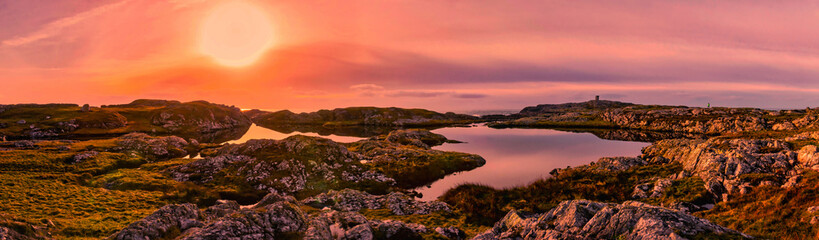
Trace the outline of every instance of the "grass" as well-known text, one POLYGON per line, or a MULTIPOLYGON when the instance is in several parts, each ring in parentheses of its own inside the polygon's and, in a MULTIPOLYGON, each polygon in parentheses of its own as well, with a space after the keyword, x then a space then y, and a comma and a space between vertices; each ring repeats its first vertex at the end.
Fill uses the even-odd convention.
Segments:
POLYGON ((41 225, 43 221, 51 220, 56 226, 55 237, 59 239, 88 237, 95 238, 105 237, 126 226, 130 223, 143 218, 168 202, 162 198, 164 193, 156 191, 142 191, 138 190, 124 191, 112 191, 100 188, 88 187, 80 185, 76 182, 79 176, 71 174, 59 173, 40 173, 8 172, 0 172, 0 199, 8 199, 0 202, 0 212, 23 219, 30 224, 41 225))
POLYGON ((819 238, 819 230, 814 225, 809 223, 811 218, 819 213, 808 213, 807 209, 812 206, 819 206, 819 173, 809 170, 804 173, 802 182, 798 186, 786 189, 778 187, 766 186, 755 187, 749 192, 743 195, 730 195, 729 201, 717 204, 714 209, 697 213, 694 215, 708 219, 717 224, 755 236, 768 239, 814 239, 819 238))
POLYGON ((136 169, 146 161, 140 156, 121 153, 103 152, 77 163, 70 163, 74 155, 87 149, 103 150, 112 147, 114 140, 93 140, 80 142, 45 141, 36 143, 41 148, 34 150, 18 150, 0 151, 0 200, 0 215, 20 221, 40 226, 45 222, 51 221, 56 225, 50 229, 56 239, 96 239, 108 236, 129 224, 146 216, 160 207, 170 203, 187 202, 207 203, 212 202, 217 198, 213 190, 187 183, 176 182, 153 170, 160 170, 190 159, 177 159, 166 162, 151 163, 145 166, 152 170, 136 169), (57 151, 59 146, 71 146, 69 151, 57 151))
POLYGON ((676 163, 664 165, 650 165, 633 167, 625 171, 595 171, 589 168, 573 168, 562 170, 556 176, 536 181, 528 185, 519 187, 499 190, 484 185, 468 184, 461 185, 449 190, 439 199, 461 210, 469 221, 485 225, 491 225, 504 216, 508 211, 513 209, 531 212, 545 212, 556 206, 560 202, 565 200, 582 199, 610 202, 622 202, 631 199, 630 195, 634 186, 648 179, 656 177, 664 177, 682 171, 682 166, 676 163))

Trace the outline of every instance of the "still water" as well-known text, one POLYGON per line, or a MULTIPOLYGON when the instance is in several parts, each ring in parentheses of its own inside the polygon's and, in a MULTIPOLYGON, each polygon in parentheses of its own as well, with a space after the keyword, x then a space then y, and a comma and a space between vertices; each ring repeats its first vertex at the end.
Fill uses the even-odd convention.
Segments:
POLYGON ((341 136, 333 134, 321 135, 316 133, 310 132, 301 132, 295 131, 288 133, 284 133, 276 131, 266 128, 255 125, 257 124, 253 124, 248 130, 241 138, 227 142, 225 143, 236 144, 244 143, 252 139, 274 139, 278 140, 286 138, 290 136, 297 135, 314 136, 326 138, 330 139, 337 142, 345 142, 345 143, 358 141, 366 138, 361 137, 341 136))
MULTIPOLYGON (((433 200, 449 189, 463 183, 479 183, 498 188, 504 188, 524 185, 541 178, 548 177, 550 170, 587 164, 602 157, 625 156, 638 156, 642 148, 650 143, 601 139, 590 133, 567 132, 548 129, 493 129, 480 124, 472 127, 453 127, 437 129, 431 131, 444 135, 449 139, 458 140, 465 143, 446 143, 433 149, 478 154, 486 159, 486 164, 473 170, 452 174, 429 185, 421 187, 415 190, 423 194, 422 200, 433 200)), ((284 133, 254 125, 241 138, 227 143, 243 143, 251 139, 281 139, 298 134, 323 137, 339 142, 353 142, 364 139, 364 137, 344 136, 333 134, 321 134, 295 131, 284 133)))
POLYGON ((423 200, 433 200, 449 189, 463 183, 479 183, 498 188, 505 188, 524 185, 541 178, 548 177, 550 171, 556 168, 562 168, 587 164, 602 157, 623 156, 636 156, 641 153, 641 149, 650 144, 643 142, 633 142, 601 139, 590 133, 566 132, 548 129, 495 129, 480 125, 475 127, 465 128, 443 128, 432 131, 441 134, 448 138, 465 142, 454 144, 447 143, 433 148, 439 150, 463 152, 477 154, 485 158, 487 163, 483 166, 472 170, 450 175, 427 186, 415 189, 423 194, 423 200))

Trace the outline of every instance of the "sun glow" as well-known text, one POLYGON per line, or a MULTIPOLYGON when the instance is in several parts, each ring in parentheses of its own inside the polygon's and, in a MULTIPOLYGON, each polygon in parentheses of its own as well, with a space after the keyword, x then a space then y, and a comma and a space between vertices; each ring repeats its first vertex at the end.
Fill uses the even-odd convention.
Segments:
POLYGON ((204 21, 201 28, 199 40, 200 51, 214 59, 218 63, 227 66, 238 67, 250 65, 256 60, 273 44, 273 30, 272 25, 265 12, 256 6, 242 1, 235 1, 218 6, 213 11, 204 21))

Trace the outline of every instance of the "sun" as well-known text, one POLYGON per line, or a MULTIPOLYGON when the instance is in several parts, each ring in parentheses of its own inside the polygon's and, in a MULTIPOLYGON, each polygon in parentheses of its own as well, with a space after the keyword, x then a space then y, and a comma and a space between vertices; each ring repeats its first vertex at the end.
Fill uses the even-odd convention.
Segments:
POLYGON ((272 45, 274 36, 272 24, 265 12, 258 7, 244 1, 234 1, 216 7, 204 20, 202 24, 199 39, 199 50, 204 54, 210 57, 218 63, 226 66, 239 67, 250 65, 260 57, 272 45))

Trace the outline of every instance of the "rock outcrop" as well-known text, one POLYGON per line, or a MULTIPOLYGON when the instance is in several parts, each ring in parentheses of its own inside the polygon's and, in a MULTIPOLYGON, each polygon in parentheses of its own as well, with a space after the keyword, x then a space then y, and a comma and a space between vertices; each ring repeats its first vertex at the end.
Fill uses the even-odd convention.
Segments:
POLYGON ((247 128, 251 125, 251 121, 243 114, 239 108, 215 104, 204 101, 193 101, 195 102, 167 104, 167 106, 151 111, 151 124, 162 127, 172 132, 206 133, 237 128, 247 128))
POLYGON ((473 239, 614 239, 683 239, 694 236, 751 238, 743 234, 712 223, 707 220, 695 217, 676 210, 654 206, 643 203, 631 201, 620 204, 601 203, 584 200, 562 201, 558 206, 546 213, 529 215, 524 215, 515 211, 511 211, 491 229, 484 233, 479 235, 473 239))
POLYGON ((130 152, 134 152, 146 157, 147 161, 152 161, 188 156, 188 152, 186 149, 189 145, 188 141, 176 136, 160 137, 153 137, 143 133, 131 133, 126 135, 119 137, 116 142, 119 147, 114 148, 113 151, 130 152))
POLYGON ((785 110, 777 111, 747 108, 704 108, 675 106, 640 105, 620 102, 599 100, 579 103, 547 104, 524 108, 520 113, 501 118, 488 125, 494 127, 570 127, 643 130, 692 134, 719 135, 729 133, 749 132, 765 130, 786 131, 805 129, 819 126, 819 111, 811 109, 805 110, 785 110))
POLYGON ((485 159, 477 155, 464 153, 442 151, 431 149, 431 147, 451 141, 439 134, 432 133, 426 130, 412 129, 408 130, 396 130, 387 135, 378 136, 370 139, 346 144, 350 150, 362 156, 360 160, 367 166, 373 168, 396 180, 399 186, 403 188, 412 188, 428 184, 445 176, 456 172, 469 170, 485 165, 485 159))
POLYGON ((644 149, 642 158, 654 161, 673 161, 681 163, 687 173, 701 178, 705 183, 705 188, 717 198, 723 198, 723 194, 743 193, 752 187, 762 185, 782 185, 791 177, 799 175, 802 169, 813 168, 817 163, 813 158, 810 150, 814 148, 809 146, 805 147, 801 154, 791 150, 786 141, 776 140, 744 139, 733 139, 729 140, 713 138, 708 140, 686 140, 680 139, 660 141, 644 149))
POLYGON ((398 130, 389 135, 346 144, 337 143, 328 139, 298 135, 281 140, 251 140, 243 144, 230 144, 217 149, 201 153, 205 158, 168 170, 175 180, 219 185, 223 184, 234 185, 238 183, 241 187, 266 192, 276 192, 290 194, 304 191, 315 194, 332 189, 352 188, 378 192, 385 192, 387 188, 397 183, 402 187, 412 187, 433 181, 453 172, 471 169, 484 164, 485 160, 477 155, 434 150, 427 144, 440 144, 446 141, 446 137, 424 130, 398 130))
POLYGON ((426 226, 393 220, 371 220, 354 211, 323 210, 310 214, 304 212, 294 198, 271 193, 258 203, 250 206, 241 207, 234 201, 220 200, 217 204, 202 211, 192 204, 177 204, 164 206, 152 214, 130 225, 109 237, 109 239, 182 239, 289 239, 293 238, 312 239, 423 239, 419 234, 431 232, 426 226))
POLYGON ((338 191, 334 190, 304 199, 301 203, 317 208, 323 208, 327 207, 339 211, 359 211, 363 209, 381 209, 385 208, 390 209, 393 214, 398 215, 427 214, 438 211, 444 211, 449 212, 451 210, 447 204, 439 201, 431 201, 427 202, 414 200, 413 198, 401 193, 393 192, 386 195, 374 195, 359 191, 350 189, 346 189, 338 191))
POLYGON ((236 185, 265 192, 275 192, 289 194, 303 191, 316 192, 355 186, 380 186, 382 191, 394 183, 394 180, 369 169, 360 162, 360 155, 351 152, 344 146, 328 139, 298 135, 279 140, 251 140, 242 144, 229 144, 216 150, 212 153, 204 153, 205 158, 168 170, 176 181, 188 181, 200 183, 227 186, 236 185))

